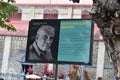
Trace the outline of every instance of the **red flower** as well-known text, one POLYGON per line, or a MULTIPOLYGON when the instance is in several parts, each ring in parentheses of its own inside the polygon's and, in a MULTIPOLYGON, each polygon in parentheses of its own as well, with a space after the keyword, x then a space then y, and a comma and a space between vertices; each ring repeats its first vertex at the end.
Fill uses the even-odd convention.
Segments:
POLYGON ((31 67, 29 67, 27 71, 31 74, 33 73, 33 68, 31 67))
POLYGON ((75 69, 78 69, 79 67, 79 65, 73 65, 74 70, 75 69))
POLYGON ((63 71, 61 74, 61 76, 64 76, 65 75, 63 71))
POLYGON ((46 74, 51 75, 55 74, 54 73, 54 71, 52 70, 48 70, 47 68, 46 74))
POLYGON ((69 69, 68 75, 70 79, 71 80, 79 80, 79 76, 78 76, 77 72, 79 68, 79 65, 73 65, 72 69, 70 71, 69 69))
POLYGON ((63 71, 61 74, 60 72, 59 79, 64 79, 64 78, 65 75, 63 71))
POLYGON ((89 80, 90 79, 90 75, 88 71, 85 69, 84 72, 84 78, 87 80, 89 80))
POLYGON ((77 70, 73 68, 71 71, 72 73, 76 73, 77 70))
POLYGON ((50 70, 50 74, 53 75, 54 75, 54 71, 52 70, 50 70))
POLYGON ((68 72, 68 76, 70 76, 71 75, 71 71, 69 70, 68 72))
POLYGON ((43 65, 44 70, 45 71, 41 72, 42 76, 46 75, 48 77, 54 77, 54 71, 53 70, 49 70, 48 68, 48 64, 47 63, 43 65))
POLYGON ((102 80, 102 77, 98 77, 98 79, 96 80, 102 80))

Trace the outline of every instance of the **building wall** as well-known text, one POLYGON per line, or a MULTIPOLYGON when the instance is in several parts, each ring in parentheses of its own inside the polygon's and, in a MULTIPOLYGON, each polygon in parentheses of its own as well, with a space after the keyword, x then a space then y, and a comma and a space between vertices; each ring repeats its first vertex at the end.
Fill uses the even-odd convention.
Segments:
POLYGON ((22 10, 22 20, 27 20, 28 21, 32 19, 43 19, 43 11, 46 9, 57 9, 58 11, 58 19, 67 19, 76 18, 80 19, 81 17, 81 13, 83 10, 87 10, 90 11, 91 10, 91 6, 71 6, 73 5, 69 6, 62 5, 56 6, 58 5, 54 6, 48 6, 50 5, 46 6, 30 5, 25 6, 27 5, 22 5, 21 7, 20 5, 17 7, 20 7, 18 8, 22 10))

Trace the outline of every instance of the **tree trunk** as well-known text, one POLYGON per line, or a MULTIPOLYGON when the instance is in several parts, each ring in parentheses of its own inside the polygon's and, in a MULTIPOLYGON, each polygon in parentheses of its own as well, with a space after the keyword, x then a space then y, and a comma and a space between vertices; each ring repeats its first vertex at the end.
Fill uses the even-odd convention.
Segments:
POLYGON ((99 28, 101 33, 103 37, 103 39, 105 43, 106 49, 108 53, 109 56, 111 57, 114 68, 114 72, 115 74, 116 80, 119 80, 120 76, 120 0, 93 0, 93 5, 90 13, 92 16, 92 18, 95 22, 99 28))

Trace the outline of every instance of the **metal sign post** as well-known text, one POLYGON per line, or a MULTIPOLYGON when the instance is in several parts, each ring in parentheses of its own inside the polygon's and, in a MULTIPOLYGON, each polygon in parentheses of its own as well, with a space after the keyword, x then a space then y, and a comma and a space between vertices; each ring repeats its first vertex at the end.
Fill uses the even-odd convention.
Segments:
POLYGON ((58 72, 57 74, 58 68, 58 64, 55 64, 55 80, 57 80, 57 76, 58 72))

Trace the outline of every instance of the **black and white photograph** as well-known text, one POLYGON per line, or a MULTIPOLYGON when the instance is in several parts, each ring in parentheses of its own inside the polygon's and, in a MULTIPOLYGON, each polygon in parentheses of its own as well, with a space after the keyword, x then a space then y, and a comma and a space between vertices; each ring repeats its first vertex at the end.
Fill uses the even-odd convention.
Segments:
POLYGON ((56 61, 58 49, 59 28, 60 25, 58 20, 49 20, 51 21, 47 20, 32 20, 31 22, 30 20, 29 28, 28 37, 27 48, 26 57, 26 61, 31 62, 31 61, 36 62, 51 62, 56 61))

